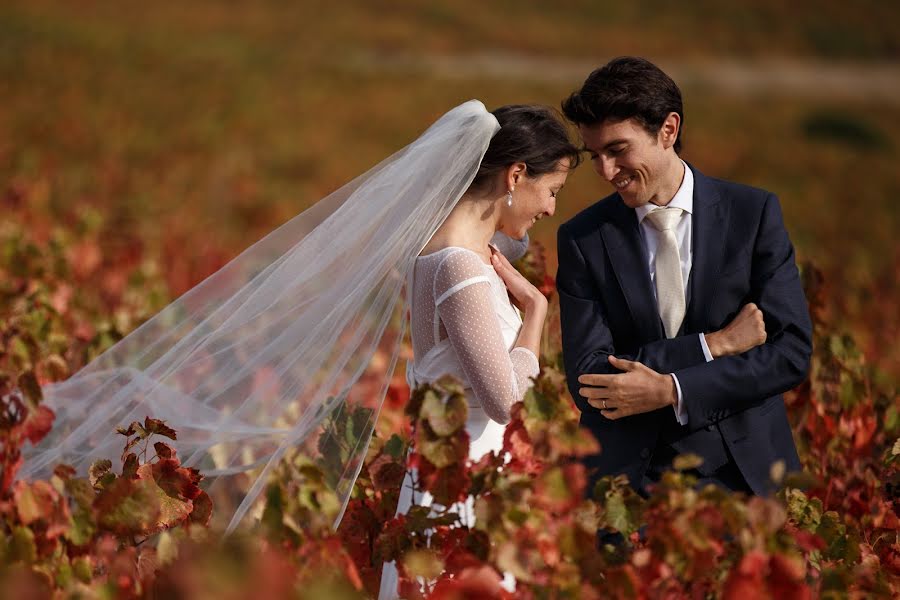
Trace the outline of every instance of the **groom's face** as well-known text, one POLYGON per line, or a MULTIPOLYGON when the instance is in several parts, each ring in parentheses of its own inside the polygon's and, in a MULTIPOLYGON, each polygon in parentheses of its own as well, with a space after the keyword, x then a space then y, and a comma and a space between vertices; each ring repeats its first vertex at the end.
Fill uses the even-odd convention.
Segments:
POLYGON ((629 118, 621 121, 606 121, 599 124, 579 126, 579 132, 596 172, 613 186, 628 207, 635 208, 651 202, 664 205, 672 198, 662 196, 668 187, 662 180, 669 171, 668 166, 671 160, 670 152, 660 138, 647 132, 637 121, 629 118))

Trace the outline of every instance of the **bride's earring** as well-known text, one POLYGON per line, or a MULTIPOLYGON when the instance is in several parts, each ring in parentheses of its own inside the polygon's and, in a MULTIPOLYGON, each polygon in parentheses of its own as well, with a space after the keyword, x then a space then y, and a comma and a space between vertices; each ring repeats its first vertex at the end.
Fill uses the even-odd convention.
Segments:
POLYGON ((506 204, 511 207, 513 202, 512 190, 508 190, 506 197, 506 204))

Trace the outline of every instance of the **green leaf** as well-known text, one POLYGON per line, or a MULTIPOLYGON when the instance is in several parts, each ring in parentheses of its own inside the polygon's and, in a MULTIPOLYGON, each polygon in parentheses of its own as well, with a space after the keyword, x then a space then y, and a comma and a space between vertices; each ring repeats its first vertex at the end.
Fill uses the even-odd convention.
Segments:
MULTIPOLYGON (((13 359, 13 363, 18 370, 24 370, 31 367, 30 358, 30 354, 27 346, 20 337, 14 336, 8 344, 8 351, 13 359)), ((19 385, 27 397, 29 393, 22 385, 22 380, 20 375, 19 385)))
POLYGON ((465 396, 456 394, 443 397, 439 397, 435 394, 427 394, 423 403, 420 417, 427 422, 436 435, 443 437, 450 436, 464 426, 467 418, 468 406, 465 396))
POLYGON ((393 434, 389 440, 384 445, 383 451, 395 459, 399 460, 402 456, 404 447, 404 442, 397 434, 393 434))
POLYGON ((94 503, 98 526, 102 529, 121 535, 133 535, 150 533, 157 528, 160 512, 158 487, 151 480, 118 478, 98 495, 94 503))
POLYGON ((900 413, 896 405, 891 405, 886 409, 884 420, 884 430, 889 433, 894 431, 897 427, 900 420, 900 413))
POLYGON ((20 526, 13 529, 11 539, 9 545, 9 556, 10 562, 22 561, 27 564, 31 564, 35 562, 37 558, 37 548, 35 542, 34 533, 27 527, 20 526))
MULTIPOLYGON (((29 370, 21 374, 18 379, 18 385, 32 409, 37 407, 43 399, 42 391, 34 372, 29 370)), ((21 342, 17 337, 13 340, 21 342)))
POLYGON ((87 557, 80 556, 72 560, 72 564, 73 572, 76 578, 83 583, 88 584, 92 581, 93 574, 90 561, 87 557))
POLYGON ((73 574, 71 565, 67 562, 61 562, 58 567, 55 574, 55 584, 58 589, 67 589, 72 584, 73 574))
POLYGON ((16 508, 19 519, 24 525, 29 525, 43 516, 45 512, 49 512, 50 508, 46 507, 35 491, 28 483, 20 480, 15 483, 14 494, 16 508))
POLYGON ((558 467, 552 467, 544 471, 541 475, 536 486, 542 496, 541 500, 548 503, 552 506, 558 506, 565 505, 572 500, 572 490, 569 488, 568 483, 562 468, 558 467))
POLYGON ((91 511, 82 508, 75 511, 72 518, 72 526, 69 530, 66 537, 76 546, 85 546, 90 543, 96 532, 96 528, 91 511))
POLYGON ((421 550, 412 550, 406 553, 403 558, 403 563, 409 576, 414 577, 421 577, 428 580, 436 579, 443 572, 444 564, 440 557, 435 552, 423 549, 421 550))
POLYGON ((468 436, 463 432, 452 437, 436 437, 424 431, 426 427, 422 427, 416 439, 416 445, 417 451, 436 467, 440 469, 463 461, 467 458, 469 445, 468 436))
POLYGON ((91 485, 97 487, 101 482, 105 475, 109 473, 112 467, 112 462, 108 459, 101 459, 94 462, 89 469, 89 476, 91 485))
POLYGON ((610 526, 626 535, 631 533, 635 528, 626 505, 623 497, 617 493, 613 493, 608 496, 606 500, 606 513, 607 521, 610 526))

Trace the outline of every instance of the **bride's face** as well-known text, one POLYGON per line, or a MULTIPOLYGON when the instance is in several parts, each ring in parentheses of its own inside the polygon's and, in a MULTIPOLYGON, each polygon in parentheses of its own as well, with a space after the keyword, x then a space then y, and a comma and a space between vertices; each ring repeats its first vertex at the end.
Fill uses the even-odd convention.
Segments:
POLYGON ((559 162, 556 170, 536 177, 524 176, 518 177, 513 189, 513 198, 511 206, 507 205, 505 197, 501 202, 501 209, 503 213, 501 231, 514 238, 521 239, 532 226, 539 220, 553 215, 556 207, 556 198, 566 181, 570 165, 568 160, 564 159, 559 162))

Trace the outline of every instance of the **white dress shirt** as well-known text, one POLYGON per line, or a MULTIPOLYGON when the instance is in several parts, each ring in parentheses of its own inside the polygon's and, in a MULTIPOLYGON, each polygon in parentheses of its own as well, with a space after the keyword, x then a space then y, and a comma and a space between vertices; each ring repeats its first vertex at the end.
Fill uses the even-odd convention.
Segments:
MULTIPOLYGON (((692 264, 692 224, 694 177, 689 167, 684 163, 684 176, 680 187, 666 207, 671 208, 681 208, 683 212, 675 230, 676 241, 678 245, 684 291, 687 291, 692 264)), ((649 221, 645 220, 646 214, 659 207, 649 203, 635 209, 640 226, 641 238, 647 252, 648 266, 653 294, 656 299, 656 284, 655 261, 660 233, 649 221)), ((678 400, 675 412, 678 422, 682 425, 688 424, 688 415, 683 403, 683 395, 677 375, 671 374, 676 386, 678 400)), ((699 333, 699 342, 707 362, 713 360, 703 333, 699 333)))

